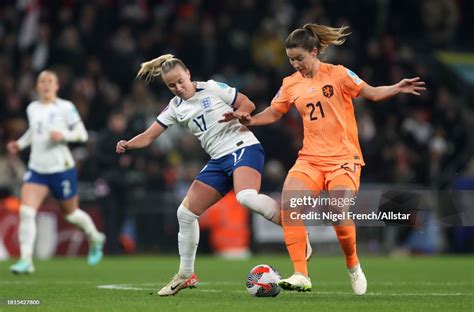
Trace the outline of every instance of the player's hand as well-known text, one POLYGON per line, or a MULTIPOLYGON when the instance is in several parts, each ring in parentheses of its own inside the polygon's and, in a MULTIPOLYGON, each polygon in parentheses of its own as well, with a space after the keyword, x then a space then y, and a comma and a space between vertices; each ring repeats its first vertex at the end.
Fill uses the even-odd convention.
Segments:
POLYGON ((230 121, 234 119, 238 119, 241 124, 246 125, 246 126, 250 124, 251 120, 251 116, 249 113, 245 112, 228 112, 223 114, 224 119, 219 120, 219 122, 226 122, 230 121))
POLYGON ((58 142, 63 141, 64 137, 63 133, 62 133, 58 131, 51 131, 50 134, 50 139, 54 142, 58 142))
POLYGON ((117 143, 116 148, 116 153, 120 154, 125 153, 125 152, 127 149, 127 141, 125 140, 121 140, 117 143))
POLYGON ((18 153, 20 149, 19 146, 16 141, 12 141, 8 143, 6 147, 9 153, 14 155, 18 153))
POLYGON ((235 112, 234 115, 239 121, 242 125, 248 126, 251 122, 252 117, 251 117, 250 113, 244 112, 235 112))
POLYGON ((398 87, 401 93, 407 93, 419 96, 421 91, 426 91, 425 82, 420 79, 420 77, 416 77, 414 78, 401 80, 398 84, 398 87))
POLYGON ((223 119, 221 119, 218 121, 219 123, 228 122, 232 120, 237 118, 234 113, 235 112, 227 112, 222 115, 223 119))

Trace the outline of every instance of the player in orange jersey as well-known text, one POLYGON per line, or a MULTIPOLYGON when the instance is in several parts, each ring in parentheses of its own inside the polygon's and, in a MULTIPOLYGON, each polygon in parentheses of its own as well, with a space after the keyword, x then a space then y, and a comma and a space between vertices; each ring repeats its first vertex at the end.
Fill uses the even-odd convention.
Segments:
MULTIPOLYGON (((286 51, 290 61, 296 72, 284 79, 281 87, 269 107, 262 112, 253 116, 247 113, 227 113, 227 118, 237 118, 245 125, 265 125, 278 121, 294 104, 303 119, 304 133, 303 146, 294 165, 287 175, 282 192, 282 218, 285 242, 296 272, 290 277, 281 281, 280 285, 286 290, 310 291, 312 286, 308 276, 307 261, 305 257, 306 235, 304 224, 295 222, 288 215, 291 201, 297 197, 308 194, 317 195, 323 190, 328 191, 330 196, 352 201, 359 188, 361 168, 364 163, 358 140, 358 134, 352 99, 360 96, 373 101, 381 101, 401 93, 419 95, 425 88, 425 83, 418 78, 404 79, 395 85, 374 87, 361 80, 355 73, 345 67, 322 62, 318 55, 331 45, 341 45, 348 34, 347 27, 336 28, 315 24, 306 24, 302 28, 294 30, 285 41, 286 51)), ((356 250, 356 234, 354 221, 347 219, 332 223, 345 256, 353 291, 358 295, 363 295, 367 288, 367 282, 360 265, 356 250)), ((330 207, 339 212, 349 209, 349 203, 345 208, 330 207)))

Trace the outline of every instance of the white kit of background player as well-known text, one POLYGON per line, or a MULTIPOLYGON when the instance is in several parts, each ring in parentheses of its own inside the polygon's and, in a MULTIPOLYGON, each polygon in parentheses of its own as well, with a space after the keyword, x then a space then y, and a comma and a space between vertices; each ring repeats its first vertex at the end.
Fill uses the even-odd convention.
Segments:
POLYGON ((19 238, 21 257, 19 261, 9 268, 14 273, 34 273, 33 258, 33 249, 36 236, 36 223, 35 218, 38 210, 50 191, 57 201, 66 220, 76 226, 84 232, 89 243, 88 265, 96 265, 102 258, 103 254, 102 250, 105 240, 105 235, 98 232, 90 216, 78 207, 77 184, 77 174, 74 161, 67 144, 71 142, 85 142, 88 138, 87 132, 74 104, 70 102, 57 97, 58 83, 56 73, 49 71, 44 71, 38 76, 37 89, 40 100, 28 104, 27 113, 29 128, 19 140, 8 143, 7 148, 9 152, 14 154, 31 145, 30 157, 21 192, 19 238))

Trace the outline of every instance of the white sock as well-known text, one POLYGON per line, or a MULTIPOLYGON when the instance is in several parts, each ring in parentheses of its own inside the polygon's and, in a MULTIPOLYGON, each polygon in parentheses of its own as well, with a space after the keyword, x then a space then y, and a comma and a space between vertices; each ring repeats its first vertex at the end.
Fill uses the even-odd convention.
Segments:
POLYGON ((36 237, 36 222, 35 218, 37 213, 35 209, 29 206, 25 205, 21 205, 19 213, 20 218, 19 229, 19 240, 20 246, 21 260, 27 261, 32 263, 33 250, 34 244, 36 237))
POLYGON ((97 237, 99 233, 97 229, 90 216, 85 212, 78 208, 71 213, 65 216, 65 219, 70 223, 76 226, 83 231, 87 238, 89 242, 94 241, 97 237))
POLYGON ((182 204, 181 204, 177 211, 177 216, 179 224, 178 242, 178 246, 180 257, 180 265, 178 274, 185 277, 189 277, 194 271, 194 263, 195 261, 197 248, 199 241, 200 232, 199 231, 198 216, 193 213, 182 204))
POLYGON ((348 271, 351 273, 356 273, 354 272, 358 271, 359 267, 360 267, 360 263, 357 264, 357 265, 351 268, 348 268, 348 271))
POLYGON ((245 207, 261 215, 270 221, 280 226, 280 208, 278 204, 275 200, 268 196, 263 194, 258 194, 257 190, 250 189, 246 189, 239 192, 236 196, 238 202, 245 207))

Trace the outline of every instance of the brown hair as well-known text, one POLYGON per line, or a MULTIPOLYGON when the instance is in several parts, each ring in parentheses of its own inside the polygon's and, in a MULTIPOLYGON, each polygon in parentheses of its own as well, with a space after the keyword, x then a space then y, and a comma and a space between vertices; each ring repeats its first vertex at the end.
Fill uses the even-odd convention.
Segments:
POLYGON ((168 72, 177 66, 181 66, 184 69, 188 69, 182 61, 171 54, 166 54, 159 57, 149 61, 142 63, 139 71, 136 77, 138 79, 145 77, 145 81, 148 82, 152 81, 156 77, 161 77, 161 75, 168 72))
POLYGON ((318 55, 331 45, 342 45, 345 41, 345 37, 351 33, 345 31, 350 27, 344 26, 337 28, 316 24, 305 24, 303 27, 295 30, 289 35, 285 41, 285 46, 287 49, 300 47, 310 52, 316 47, 318 50, 318 55))

